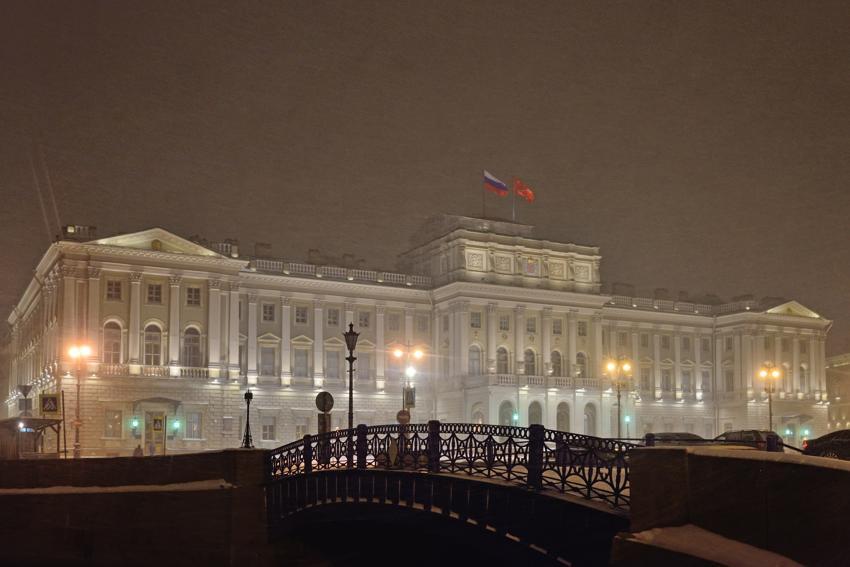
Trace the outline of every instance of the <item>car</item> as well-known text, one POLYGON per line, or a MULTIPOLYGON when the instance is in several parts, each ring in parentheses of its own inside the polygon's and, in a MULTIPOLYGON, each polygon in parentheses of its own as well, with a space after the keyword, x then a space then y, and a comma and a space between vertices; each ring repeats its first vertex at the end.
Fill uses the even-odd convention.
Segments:
POLYGON ((714 442, 733 445, 746 445, 760 450, 778 452, 784 452, 783 444, 780 436, 774 432, 761 430, 737 430, 735 431, 728 431, 714 438, 714 442), (771 436, 775 437, 777 442, 771 447, 767 440, 771 436))
POLYGON ((850 460, 850 430, 845 429, 832 432, 816 439, 808 440, 804 440, 802 447, 804 455, 808 455, 835 458, 845 460, 850 460))
POLYGON ((693 445, 706 443, 705 439, 696 434, 688 432, 660 432, 656 433, 648 434, 644 439, 646 445, 649 445, 648 436, 653 434, 654 438, 653 446, 659 446, 682 445, 693 445))

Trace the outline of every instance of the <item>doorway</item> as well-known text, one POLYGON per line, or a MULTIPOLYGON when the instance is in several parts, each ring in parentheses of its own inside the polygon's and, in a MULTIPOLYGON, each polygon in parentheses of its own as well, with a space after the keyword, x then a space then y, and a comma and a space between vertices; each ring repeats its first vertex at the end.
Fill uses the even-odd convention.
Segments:
POLYGON ((145 447, 144 445, 145 454, 149 456, 165 454, 165 412, 146 412, 145 417, 145 447))

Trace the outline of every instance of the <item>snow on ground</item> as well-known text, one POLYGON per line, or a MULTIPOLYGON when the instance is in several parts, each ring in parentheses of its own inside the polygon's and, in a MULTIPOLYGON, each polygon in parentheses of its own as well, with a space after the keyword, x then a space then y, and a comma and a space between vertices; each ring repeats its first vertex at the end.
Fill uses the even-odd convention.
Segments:
POLYGON ((802 565, 781 555, 734 540, 722 536, 691 524, 681 526, 657 528, 631 534, 630 539, 665 549, 686 554, 731 567, 793 567, 802 565))
POLYGON ((235 486, 222 479, 207 480, 168 484, 150 485, 131 485, 102 487, 98 486, 58 486, 35 488, 8 488, 0 489, 0 496, 6 495, 49 494, 131 493, 138 492, 184 492, 217 490, 233 488, 235 486))
POLYGON ((747 447, 690 446, 689 446, 684 448, 690 454, 705 456, 777 462, 810 466, 815 466, 840 470, 850 471, 850 461, 846 461, 832 458, 812 456, 793 453, 771 452, 757 450, 747 447))

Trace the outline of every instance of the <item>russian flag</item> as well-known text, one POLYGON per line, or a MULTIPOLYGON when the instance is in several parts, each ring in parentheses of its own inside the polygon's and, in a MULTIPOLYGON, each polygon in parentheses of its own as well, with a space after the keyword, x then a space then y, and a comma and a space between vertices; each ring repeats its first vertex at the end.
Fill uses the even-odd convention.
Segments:
POLYGON ((509 191, 507 185, 484 169, 484 189, 492 192, 502 197, 508 196, 509 191))

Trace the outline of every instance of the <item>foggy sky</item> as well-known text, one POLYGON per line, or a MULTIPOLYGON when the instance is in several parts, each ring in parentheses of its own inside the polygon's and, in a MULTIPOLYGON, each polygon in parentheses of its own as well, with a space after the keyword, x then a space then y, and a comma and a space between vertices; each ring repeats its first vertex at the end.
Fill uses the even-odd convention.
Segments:
MULTIPOLYGON (((43 191, 52 186, 61 223, 95 224, 103 235, 161 226, 178 234, 270 242, 276 255, 299 260, 314 246, 330 254, 353 252, 372 266, 391 268, 424 217, 440 212, 481 215, 481 169, 506 179, 516 175, 536 189, 538 202, 520 207, 520 220, 537 226, 542 237, 601 246, 603 280, 633 283, 646 292, 655 287, 732 296, 746 293, 794 298, 836 322, 827 345, 830 354, 850 350, 849 174, 850 158, 850 13, 845 2, 331 2, 5 2, 0 7, 0 311, 6 317, 49 243, 30 168, 31 155, 43 191)), ((509 202, 488 195, 488 215, 509 215, 509 202)), ((54 212, 46 203, 52 233, 57 232, 54 212)))

